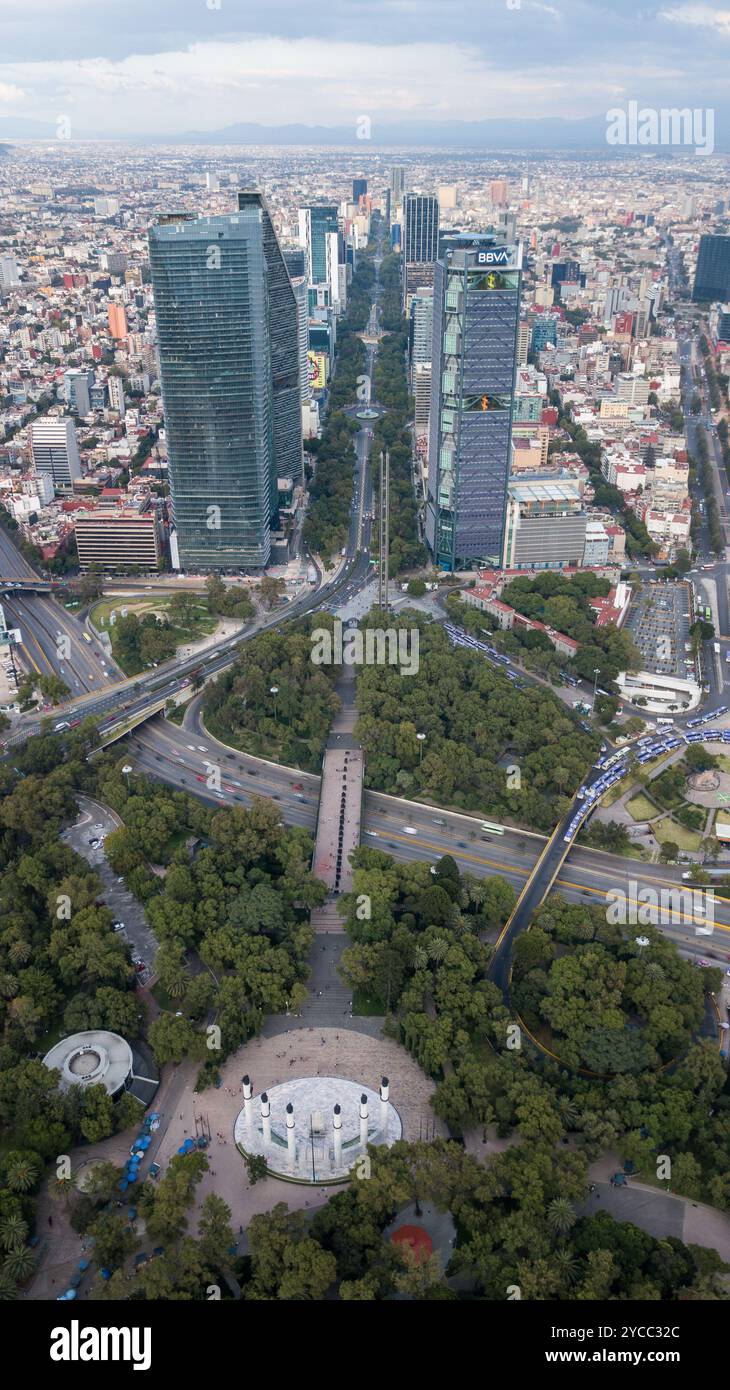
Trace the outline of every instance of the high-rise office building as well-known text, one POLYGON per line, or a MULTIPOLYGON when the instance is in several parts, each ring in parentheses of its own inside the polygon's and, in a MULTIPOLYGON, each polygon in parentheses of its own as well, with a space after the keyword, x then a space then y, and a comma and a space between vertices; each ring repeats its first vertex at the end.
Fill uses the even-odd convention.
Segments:
POLYGON ((536 317, 533 322, 531 340, 532 353, 537 354, 549 345, 555 346, 557 342, 557 316, 553 314, 544 314, 536 317))
POLYGON ((143 572, 150 572, 158 569, 162 554, 160 527, 156 513, 149 503, 122 503, 112 499, 103 501, 91 511, 78 511, 74 517, 74 529, 80 568, 84 572, 92 565, 111 570, 137 569, 143 572))
POLYGON ((311 285, 331 282, 331 242, 328 247, 327 236, 338 232, 338 220, 337 207, 322 205, 300 208, 298 212, 299 222, 299 240, 306 257, 306 274, 311 285))
POLYGON ((116 302, 110 302, 108 312, 108 317, 109 331, 112 338, 122 341, 127 339, 128 334, 128 329, 126 311, 123 304, 116 302))
POLYGON ((55 492, 71 492, 75 481, 81 477, 81 468, 74 422, 69 416, 47 416, 35 421, 31 427, 31 444, 34 467, 37 475, 50 478, 55 492))
POLYGON ((2 255, 0 258, 0 288, 11 288, 20 284, 20 279, 17 264, 13 255, 2 255))
POLYGON ((270 529, 277 505, 277 477, 301 477, 301 437, 296 300, 268 213, 259 194, 240 194, 243 202, 237 213, 197 217, 187 212, 160 217, 149 231, 150 253, 177 548, 182 566, 194 569, 235 569, 266 566, 270 553, 270 529))
POLYGON ((300 335, 297 300, 270 215, 263 196, 255 189, 238 192, 239 211, 251 209, 261 217, 263 228, 263 247, 267 273, 269 339, 271 360, 273 401, 274 475, 272 479, 272 518, 276 514, 278 503, 277 478, 290 478, 295 486, 301 482, 303 469, 300 381, 300 335))
POLYGON ((692 296, 694 301, 718 301, 725 302, 730 296, 730 235, 703 235, 700 239, 699 250, 692 296))
POLYGON ((403 200, 402 239, 402 251, 404 263, 419 262, 436 262, 438 252, 439 212, 438 199, 430 195, 406 194, 403 200))
POLYGON ((306 276, 307 271, 305 251, 299 247, 283 249, 282 254, 290 277, 292 281, 296 278, 306 276))
POLYGON ((78 416, 84 417, 90 413, 91 407, 91 392, 95 379, 93 369, 77 368, 67 369, 64 375, 64 396, 67 404, 72 412, 78 416))
POLYGON ((423 286, 418 288, 411 301, 410 310, 410 357, 412 369, 417 363, 431 362, 434 299, 432 286, 423 286))
POLYGON ((367 179, 363 178, 353 179, 352 188, 352 200, 356 205, 359 201, 360 197, 366 196, 368 188, 367 179))
POLYGON ((490 181, 490 199, 493 207, 502 207, 507 205, 508 201, 508 184, 506 179, 498 179, 490 181))
POLYGON ((401 206, 403 199, 405 187, 405 170, 404 166, 394 166, 391 170, 389 187, 390 197, 391 213, 395 214, 396 209, 401 206))
POLYGON ((447 571, 500 562, 506 509, 511 443, 511 426, 519 318, 522 254, 520 245, 502 246, 490 235, 445 235, 435 277, 428 494, 425 535, 436 562, 447 571))
POLYGON ((120 415, 120 418, 124 418, 126 410, 123 379, 117 376, 110 376, 108 380, 109 403, 110 407, 120 415))
POLYGON ((302 403, 310 401, 312 392, 311 386, 308 355, 309 351, 309 314, 307 284, 306 277, 302 275, 292 279, 292 285, 295 295, 297 310, 297 322, 299 369, 300 397, 302 403))

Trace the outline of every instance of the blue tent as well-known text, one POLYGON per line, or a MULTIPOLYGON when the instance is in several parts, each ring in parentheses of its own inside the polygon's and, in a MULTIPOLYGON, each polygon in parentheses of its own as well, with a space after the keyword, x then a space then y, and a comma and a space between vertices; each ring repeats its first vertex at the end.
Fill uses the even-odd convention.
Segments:
POLYGON ((78 1268, 81 1272, 85 1272, 90 1266, 90 1261, 86 1259, 81 1259, 78 1264, 78 1268))
POLYGON ((128 1186, 128 1181, 125 1177, 119 1182, 118 1187, 120 1191, 125 1192, 128 1186))
POLYGON ((128 1184, 136 1183, 138 1174, 135 1172, 130 1172, 127 1180, 128 1184))
POLYGON ((100 1276, 105 1280, 109 1280, 111 1277, 111 1271, 107 1268, 101 1268, 100 1271, 100 1276))

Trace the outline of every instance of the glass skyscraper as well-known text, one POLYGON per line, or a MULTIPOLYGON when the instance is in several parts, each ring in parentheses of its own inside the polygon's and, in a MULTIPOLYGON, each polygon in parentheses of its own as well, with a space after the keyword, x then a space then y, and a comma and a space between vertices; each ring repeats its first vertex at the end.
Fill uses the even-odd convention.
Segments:
POLYGON ((501 245, 492 235, 445 235, 435 277, 426 539, 437 564, 445 570, 467 569, 479 564, 500 564, 510 462, 512 409, 517 355, 522 254, 520 245, 501 245))
POLYGON ((338 215, 336 206, 316 205, 299 209, 299 224, 300 244, 305 251, 306 259, 306 273, 311 284, 327 283, 330 279, 327 234, 338 233, 338 215))
POLYGON ((730 235, 703 235, 700 239, 699 249, 692 297, 695 302, 704 301, 715 301, 726 302, 730 297, 730 235))
POLYGON ((295 298, 271 225, 260 195, 242 195, 243 204, 237 213, 198 217, 187 212, 162 216, 150 227, 149 240, 174 518, 181 565, 194 570, 257 568, 267 565, 270 552, 270 527, 276 511, 277 476, 301 477, 301 440, 295 298))
POLYGON ((439 226, 439 212, 438 199, 434 196, 409 193, 404 196, 402 222, 402 253, 404 263, 415 262, 435 262, 438 254, 439 226))

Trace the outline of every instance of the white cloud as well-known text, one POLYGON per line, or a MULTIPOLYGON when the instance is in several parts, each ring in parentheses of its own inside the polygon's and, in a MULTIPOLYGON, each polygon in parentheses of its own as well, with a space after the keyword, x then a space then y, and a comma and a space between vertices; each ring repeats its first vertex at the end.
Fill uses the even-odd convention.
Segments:
POLYGON ((176 51, 130 55, 120 59, 96 58, 77 61, 0 63, 0 80, 29 90, 29 113, 51 115, 72 106, 77 124, 93 124, 101 129, 149 130, 159 122, 159 129, 208 128, 239 120, 278 124, 291 121, 342 125, 366 113, 375 121, 403 117, 471 120, 500 116, 561 114, 570 117, 594 112, 596 99, 613 91, 613 82, 598 80, 592 71, 577 72, 573 65, 513 70, 488 62, 471 44, 441 43, 376 44, 253 36, 243 39, 197 43, 176 51))
POLYGON ((660 11, 659 17, 674 23, 697 27, 714 29, 724 36, 730 36, 730 9, 716 10, 706 5, 685 5, 664 11, 660 11))
POLYGON ((12 84, 0 82, 0 103, 14 104, 20 102, 25 98, 26 94, 21 88, 12 84))

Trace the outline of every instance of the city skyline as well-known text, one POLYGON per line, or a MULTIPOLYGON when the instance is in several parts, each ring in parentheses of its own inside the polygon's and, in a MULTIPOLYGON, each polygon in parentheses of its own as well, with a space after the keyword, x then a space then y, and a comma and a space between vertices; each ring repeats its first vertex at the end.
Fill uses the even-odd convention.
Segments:
POLYGON ((187 130, 216 130, 235 122, 355 127, 360 116, 371 121, 371 139, 378 139, 378 127, 400 122, 431 124, 504 118, 591 117, 635 99, 641 107, 728 106, 722 67, 730 48, 730 11, 714 4, 652 4, 637 13, 630 0, 609 6, 590 0, 512 0, 475 4, 473 0, 453 0, 448 9, 425 0, 374 0, 368 5, 335 0, 321 15, 284 0, 272 10, 218 0, 157 4, 152 11, 140 0, 105 5, 102 24, 89 0, 29 0, 20 15, 11 0, 1 0, 5 52, 0 67, 0 138, 11 122, 46 122, 51 129, 62 114, 80 134, 98 137, 178 137, 187 130), (627 52, 631 57, 629 81, 623 76, 627 52))

